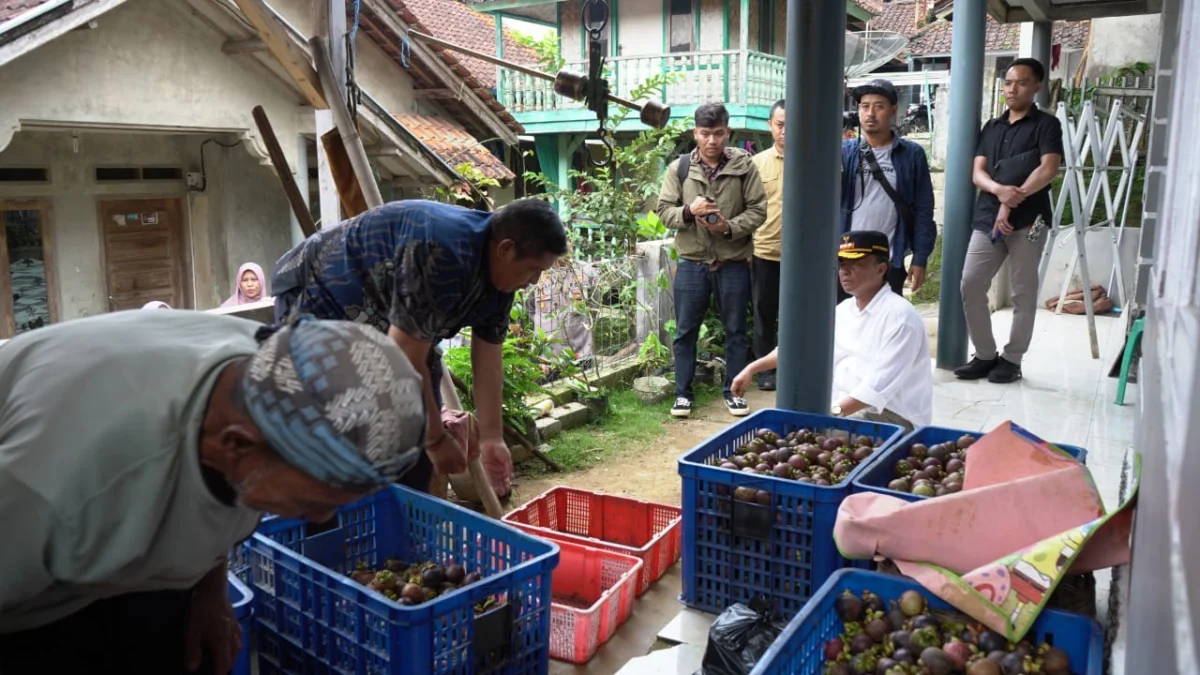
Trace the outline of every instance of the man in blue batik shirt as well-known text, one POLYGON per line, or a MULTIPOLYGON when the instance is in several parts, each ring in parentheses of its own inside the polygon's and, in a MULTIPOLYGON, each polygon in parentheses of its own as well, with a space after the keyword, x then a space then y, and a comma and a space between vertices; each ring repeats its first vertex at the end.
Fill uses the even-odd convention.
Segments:
POLYGON ((562 220, 546 201, 525 198, 490 213, 424 200, 399 201, 382 205, 315 234, 280 258, 273 272, 277 322, 302 314, 371 324, 394 339, 423 377, 429 431, 425 455, 399 482, 428 493, 434 466, 445 475, 465 470, 466 452, 443 429, 440 413, 441 356, 435 345, 470 326, 475 407, 479 422, 480 452, 491 483, 500 496, 508 494, 512 472, 511 455, 503 440, 501 409, 503 381, 502 349, 515 292, 534 283, 568 248, 562 220))

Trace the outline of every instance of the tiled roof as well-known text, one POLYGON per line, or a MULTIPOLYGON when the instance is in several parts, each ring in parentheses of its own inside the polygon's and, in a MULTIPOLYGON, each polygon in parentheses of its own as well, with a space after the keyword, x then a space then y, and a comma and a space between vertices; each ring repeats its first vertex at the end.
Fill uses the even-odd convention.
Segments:
MULTIPOLYGON (((952 42, 952 22, 940 20, 931 24, 909 43, 908 52, 914 56, 950 54, 952 42)), ((986 33, 985 52, 1015 52, 1019 50, 1020 34, 1020 23, 999 24, 988 15, 986 22, 986 33)), ((1053 43, 1069 48, 1077 48, 1085 45, 1090 28, 1090 21, 1062 21, 1054 23, 1053 43)))
POLYGON ((396 114, 395 118, 416 137, 452 167, 456 167, 465 162, 471 164, 487 177, 494 179, 506 185, 515 178, 515 174, 498 158, 462 127, 445 118, 426 115, 408 114, 396 114))
POLYGON ((0 0, 0 23, 12 19, 29 10, 37 7, 50 0, 0 0))
POLYGON ((919 32, 916 17, 916 11, 917 3, 913 0, 892 0, 883 4, 880 12, 869 24, 870 30, 880 30, 896 32, 910 38, 919 32))
MULTIPOLYGON (((478 12, 456 0, 392 0, 393 5, 403 5, 430 34, 458 45, 491 55, 496 55, 495 16, 478 12)), ((496 66, 456 52, 455 57, 464 65, 481 85, 493 91, 497 87, 496 66)), ((504 58, 523 64, 537 63, 537 53, 514 40, 511 31, 506 30, 504 37, 504 58)))
POLYGON ((850 0, 857 6, 877 16, 882 12, 882 2, 879 0, 850 0))

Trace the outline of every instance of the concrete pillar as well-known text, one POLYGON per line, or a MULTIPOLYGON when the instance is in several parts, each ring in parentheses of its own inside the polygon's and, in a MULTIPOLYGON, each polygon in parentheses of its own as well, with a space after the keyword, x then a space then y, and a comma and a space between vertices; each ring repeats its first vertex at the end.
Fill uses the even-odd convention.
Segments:
POLYGON ((846 21, 845 4, 842 0, 789 0, 787 10, 786 126, 790 130, 784 167, 783 242, 781 270, 781 285, 779 343, 786 346, 780 352, 777 404, 780 408, 812 413, 829 414, 832 384, 833 322, 836 275, 836 244, 840 226, 840 138, 844 88, 843 71, 846 21))
POLYGON ((1038 60, 1043 66, 1047 75, 1047 80, 1036 96, 1035 100, 1039 108, 1046 110, 1049 105, 1049 74, 1052 69, 1052 40, 1053 22, 1046 22, 1033 22, 1031 33, 1031 52, 1029 56, 1038 60))
POLYGON ((986 4, 975 0, 955 0, 952 42, 949 121, 947 131, 947 152, 945 173, 943 246, 937 350, 937 367, 950 370, 967 362, 968 341, 960 287, 965 256, 971 232, 970 224, 976 192, 972 177, 974 154, 980 123, 980 102, 982 97, 986 4))

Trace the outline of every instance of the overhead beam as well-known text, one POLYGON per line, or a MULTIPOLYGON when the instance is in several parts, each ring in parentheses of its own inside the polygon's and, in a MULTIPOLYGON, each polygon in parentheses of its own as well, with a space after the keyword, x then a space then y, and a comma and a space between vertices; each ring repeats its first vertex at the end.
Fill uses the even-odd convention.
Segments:
POLYGON ((367 155, 371 158, 398 158, 404 156, 397 147, 388 147, 374 146, 367 149, 367 155))
MULTIPOLYGON (((1161 9, 1161 3, 1154 0, 1110 0, 1105 2, 1091 2, 1071 4, 1054 4, 1050 6, 1049 20, 1058 21, 1070 21, 1117 17, 1159 13, 1161 9)), ((997 18, 995 13, 989 11, 998 22, 1007 23, 1018 23, 1037 20, 1026 7, 1013 7, 1008 10, 1004 20, 997 18)))
POLYGON ((471 9, 481 12, 493 12, 505 10, 519 9, 523 8, 557 4, 562 0, 488 0, 470 5, 471 9))
POLYGON ((987 12, 993 19, 999 23, 1005 23, 1010 21, 1009 15, 1011 14, 1011 9, 1006 0, 987 0, 987 12))
POLYGON ((308 52, 291 39, 287 27, 263 0, 235 0, 238 7, 266 45, 267 49, 295 82, 306 102, 314 108, 327 109, 328 105, 308 52))
POLYGON ((256 38, 236 40, 229 40, 223 43, 221 49, 222 52, 229 55, 260 52, 267 50, 266 44, 263 40, 256 38))
MULTIPOLYGON (((7 43, 0 46, 0 67, 29 51, 86 24, 128 0, 102 0, 84 6, 36 28, 7 43)), ((8 22, 8 28, 16 28, 16 19, 8 22)), ((51 8, 56 9, 58 5, 51 8)))
MULTIPOLYGON (((516 133, 501 120, 495 111, 490 108, 477 93, 467 87, 462 87, 460 100, 474 114, 480 118, 491 133, 508 145, 514 145, 518 142, 516 133)), ((463 76, 456 73, 441 57, 439 53, 419 40, 411 40, 409 44, 413 55, 421 59, 423 63, 447 85, 451 86, 455 83, 463 81, 463 76)), ((399 17, 393 9, 381 0, 365 0, 364 5, 373 12, 380 22, 395 34, 401 36, 407 35, 412 28, 399 17)))
POLYGON ((415 99, 452 99, 457 97, 455 90, 447 88, 433 88, 429 89, 413 89, 413 95, 415 99))
POLYGON ((1048 22, 1052 21, 1051 17, 1052 11, 1049 0, 1023 0, 1023 8, 1031 15, 1033 22, 1048 22))

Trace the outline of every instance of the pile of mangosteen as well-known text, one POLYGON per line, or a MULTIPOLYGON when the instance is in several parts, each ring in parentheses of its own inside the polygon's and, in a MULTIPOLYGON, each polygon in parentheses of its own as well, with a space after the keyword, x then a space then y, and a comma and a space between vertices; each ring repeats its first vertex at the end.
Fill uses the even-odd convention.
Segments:
POLYGON ((927 446, 916 442, 909 449, 908 456, 897 461, 893 467, 894 479, 887 484, 888 489, 925 497, 936 497, 961 491, 965 474, 965 462, 968 449, 977 439, 967 433, 956 440, 927 446))
MULTIPOLYGON (((477 572, 467 572, 462 565, 454 564, 444 566, 431 562, 426 562, 409 565, 400 560, 388 558, 381 570, 372 571, 367 563, 360 561, 355 570, 349 576, 357 582, 404 606, 415 606, 432 600, 442 595, 480 581, 483 576, 477 572)), ((481 613, 495 604, 492 597, 476 605, 476 613, 481 613)))
POLYGON ((843 633, 824 644, 824 675, 1071 675, 1071 661, 1064 651, 1045 643, 1036 648, 1028 642, 1010 643, 1001 635, 957 612, 930 610, 923 594, 914 590, 907 591, 887 606, 879 595, 865 590, 860 597, 847 590, 836 598, 835 611, 843 623, 843 633))
MULTIPOLYGON (((771 476, 824 486, 836 485, 844 481, 854 468, 871 456, 883 441, 863 435, 848 438, 828 437, 811 430, 798 430, 782 436, 769 429, 759 429, 751 440, 737 448, 734 454, 724 459, 720 464, 721 468, 753 474, 771 476)), ((768 504, 771 497, 768 493, 750 488, 737 488, 734 497, 742 501, 762 501, 761 492, 768 504)))

